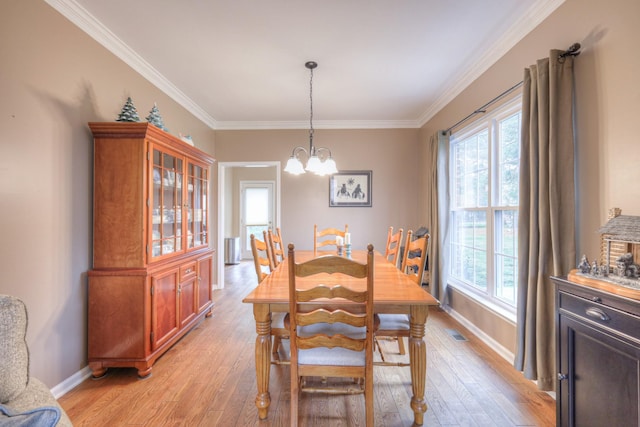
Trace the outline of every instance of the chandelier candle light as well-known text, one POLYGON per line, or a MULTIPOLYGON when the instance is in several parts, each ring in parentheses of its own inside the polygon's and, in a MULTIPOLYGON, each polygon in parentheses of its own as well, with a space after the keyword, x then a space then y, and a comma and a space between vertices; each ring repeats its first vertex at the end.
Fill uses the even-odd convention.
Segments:
POLYGON ((310 61, 305 63, 305 67, 310 70, 310 119, 309 142, 309 148, 308 152, 304 147, 299 146, 294 149, 290 157, 284 170, 289 173, 296 175, 305 173, 305 170, 320 175, 330 175, 338 172, 335 161, 332 159, 331 152, 328 148, 322 147, 315 147, 313 143, 313 100, 312 96, 313 92, 313 71, 318 65, 316 62, 310 61), (306 168, 303 168, 302 162, 297 158, 303 151, 308 157, 306 168))

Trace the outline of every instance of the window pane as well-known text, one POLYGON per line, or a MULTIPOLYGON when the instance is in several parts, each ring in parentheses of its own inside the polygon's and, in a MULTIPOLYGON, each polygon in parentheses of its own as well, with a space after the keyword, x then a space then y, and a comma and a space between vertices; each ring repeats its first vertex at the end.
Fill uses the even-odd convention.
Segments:
POLYGON ((517 267, 517 209, 519 202, 519 174, 521 131, 521 110, 519 106, 520 99, 515 99, 487 114, 458 134, 453 134, 451 140, 450 172, 451 206, 450 276, 452 282, 504 308, 516 307, 517 267))
POLYGON ((519 198, 519 169, 520 147, 520 123, 521 113, 519 112, 499 122, 498 131, 498 181, 497 185, 498 193, 498 205, 503 206, 517 206, 519 198))
POLYGON ((453 172, 454 180, 453 184, 454 194, 454 199, 453 206, 457 208, 464 207, 484 207, 488 206, 488 159, 489 152, 488 147, 488 128, 463 140, 457 141, 452 144, 453 172))
POLYGON ((268 224, 268 210, 267 208, 269 200, 268 201, 269 191, 265 188, 246 188, 245 203, 245 216, 247 225, 256 224, 260 224, 264 225, 268 224))
POLYGON ((487 207, 489 204, 489 195, 488 191, 489 185, 489 170, 485 169, 478 172, 478 199, 477 206, 482 207, 487 207))
POLYGON ((495 296, 500 299, 512 305, 516 304, 517 276, 517 228, 518 224, 517 219, 517 211, 513 210, 498 210, 495 215, 496 233, 495 253, 496 273, 496 285, 495 296))
POLYGON ((453 212, 452 219, 453 232, 451 245, 452 249, 452 270, 451 275, 469 284, 480 288, 484 290, 487 286, 486 221, 486 213, 483 211, 462 211, 458 212, 453 212))

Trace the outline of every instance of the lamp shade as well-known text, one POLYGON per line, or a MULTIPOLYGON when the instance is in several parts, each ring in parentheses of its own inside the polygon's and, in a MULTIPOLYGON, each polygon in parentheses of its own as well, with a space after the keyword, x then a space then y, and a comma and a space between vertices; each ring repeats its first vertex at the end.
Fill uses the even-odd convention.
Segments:
POLYGON ((287 172, 295 175, 304 174, 305 172, 303 168, 302 163, 296 158, 292 156, 293 157, 290 157, 284 170, 287 172))
POLYGON ((326 175, 330 175, 334 174, 338 172, 336 164, 332 157, 330 157, 325 160, 324 165, 325 173, 326 175))
POLYGON ((306 170, 307 171, 318 174, 322 169, 322 168, 321 162, 317 155, 313 155, 311 156, 310 156, 307 163, 306 170))

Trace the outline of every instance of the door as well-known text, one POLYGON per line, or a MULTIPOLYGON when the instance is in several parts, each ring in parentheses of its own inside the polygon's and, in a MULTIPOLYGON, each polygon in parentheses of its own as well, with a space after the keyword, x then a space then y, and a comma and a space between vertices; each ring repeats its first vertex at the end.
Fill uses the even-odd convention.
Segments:
POLYGON ((565 374, 564 378, 558 382, 558 426, 567 427, 640 426, 640 414, 638 402, 640 397, 640 348, 624 341, 615 331, 599 328, 565 314, 559 314, 559 328, 560 340, 558 372, 565 374))
POLYGON ((181 328, 185 326, 194 319, 197 313, 196 301, 197 285, 197 278, 194 274, 192 278, 180 284, 178 289, 180 310, 179 317, 179 323, 181 328))
POLYGON ((154 351, 162 345, 176 334, 179 328, 178 309, 178 269, 173 269, 166 272, 156 274, 151 278, 152 282, 152 304, 151 347, 154 351))
POLYGON ((178 153, 162 148, 162 149, 152 146, 152 156, 153 160, 152 181, 149 204, 151 208, 151 227, 152 232, 151 243, 151 261, 183 251, 182 228, 183 185, 184 179, 184 160, 178 153))
POLYGON ((274 208, 274 181, 240 181, 240 225, 241 235, 242 257, 246 259, 252 258, 250 242, 250 235, 253 234, 260 240, 264 240, 263 231, 271 228, 273 224, 274 208))
POLYGON ((197 312, 201 313, 205 307, 209 307, 209 305, 212 300, 212 292, 211 279, 213 268, 213 255, 208 255, 208 256, 198 259, 197 263, 198 280, 197 278, 198 298, 198 308, 197 312))
POLYGON ((197 164, 192 162, 188 162, 187 173, 187 193, 186 201, 187 215, 186 219, 187 237, 187 249, 200 248, 208 245, 209 241, 208 230, 208 205, 209 201, 208 194, 208 167, 203 164, 197 164))

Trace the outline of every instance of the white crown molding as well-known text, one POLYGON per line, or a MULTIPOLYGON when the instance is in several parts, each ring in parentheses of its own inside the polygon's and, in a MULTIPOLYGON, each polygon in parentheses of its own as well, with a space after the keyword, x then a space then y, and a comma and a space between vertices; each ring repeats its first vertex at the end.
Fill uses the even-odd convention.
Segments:
MULTIPOLYGON (((181 105, 197 118, 214 130, 303 129, 307 127, 306 122, 288 121, 233 121, 223 122, 217 121, 154 68, 74 0, 45 0, 47 3, 161 90, 181 105)), ((318 123, 317 129, 376 129, 399 128, 420 128, 466 88, 510 49, 562 4, 566 0, 545 0, 535 3, 523 17, 514 23, 500 40, 488 49, 481 59, 471 66, 463 75, 452 80, 447 90, 416 120, 327 121, 318 123)))
MULTIPOLYGON (((369 121, 365 120, 360 121, 348 120, 341 120, 339 121, 314 121, 313 125, 314 129, 387 129, 410 128, 419 128, 420 124, 416 121, 412 120, 373 120, 369 121)), ((217 121, 217 125, 216 130, 260 130, 309 129, 309 121, 264 121, 260 122, 256 121, 217 121)))
MULTIPOLYGON (((223 122, 217 121, 196 103, 188 97, 146 61, 74 0, 44 0, 51 6, 94 39, 148 80, 212 129, 217 130, 254 130, 277 129, 305 129, 309 126, 307 121, 234 121, 223 122)), ((419 128, 420 124, 414 120, 381 120, 379 121, 320 121, 314 124, 317 129, 373 129, 396 128, 419 128)))
POLYGON ((446 91, 423 113, 417 121, 421 127, 432 118, 443 108, 479 77, 528 34, 561 5, 566 1, 564 0, 547 0, 537 2, 518 20, 514 22, 500 40, 486 50, 481 59, 471 66, 462 76, 454 78, 446 91))
POLYGON ((216 121, 205 111, 140 56, 74 0, 44 0, 51 6, 103 46, 127 64, 196 117, 211 128, 216 129, 216 121))

